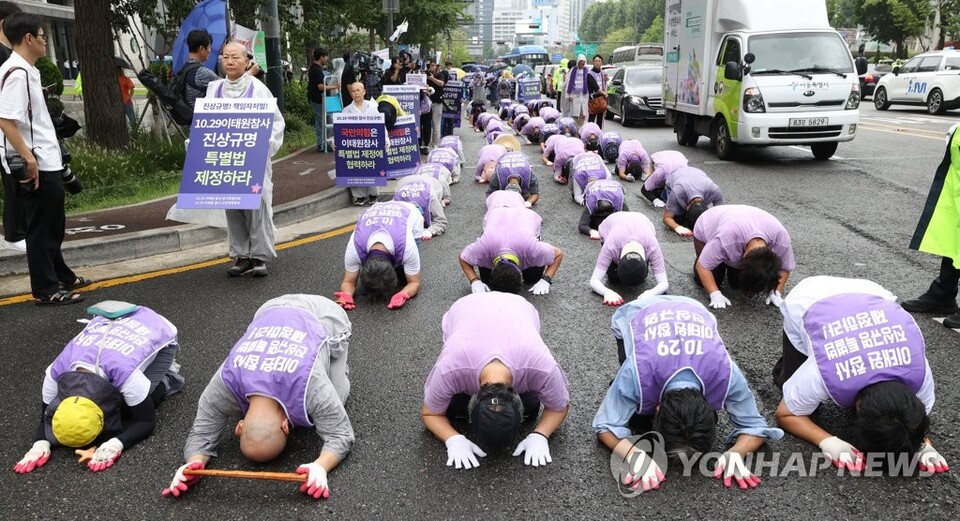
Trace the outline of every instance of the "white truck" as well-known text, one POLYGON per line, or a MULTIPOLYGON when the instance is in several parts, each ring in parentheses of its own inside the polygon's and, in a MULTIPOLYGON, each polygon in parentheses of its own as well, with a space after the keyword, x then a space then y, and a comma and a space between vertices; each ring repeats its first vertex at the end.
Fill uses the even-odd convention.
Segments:
POLYGON ((858 71, 845 41, 829 25, 825 0, 666 0, 665 28, 664 101, 666 123, 673 126, 679 145, 694 146, 701 135, 708 135, 718 158, 725 160, 735 159, 738 146, 809 145, 816 159, 828 159, 835 153, 838 143, 854 139, 858 127, 861 96, 858 75, 866 71, 858 71))

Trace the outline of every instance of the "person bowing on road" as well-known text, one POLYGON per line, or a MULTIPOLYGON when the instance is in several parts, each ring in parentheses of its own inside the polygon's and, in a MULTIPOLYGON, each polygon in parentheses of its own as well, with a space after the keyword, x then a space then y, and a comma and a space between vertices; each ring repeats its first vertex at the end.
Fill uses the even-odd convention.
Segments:
POLYGON ((665 150, 651 154, 651 169, 643 174, 641 190, 642 195, 656 207, 664 207, 669 193, 665 188, 667 176, 680 168, 688 166, 688 160, 680 151, 665 150))
POLYGON ((623 459, 627 466, 621 481, 635 490, 657 489, 664 480, 664 474, 655 460, 635 449, 630 439, 631 434, 654 430, 662 437, 665 453, 672 455, 686 454, 688 460, 696 455, 709 453, 714 445, 717 427, 717 411, 724 408, 734 429, 726 438, 726 445, 732 444, 719 458, 714 473, 729 489, 735 480, 740 489, 755 488, 762 480, 749 471, 743 460, 769 440, 781 440, 784 431, 769 427, 759 411, 754 397, 741 371, 731 357, 717 331, 717 320, 703 305, 687 297, 659 295, 636 300, 618 309, 612 317, 612 326, 617 342, 620 368, 594 418, 593 427, 600 442, 623 459))
POLYGON ((495 170, 488 183, 487 196, 498 190, 509 190, 518 192, 524 197, 526 207, 531 208, 539 199, 539 185, 537 177, 525 155, 521 152, 509 152, 498 158, 495 170))
POLYGON ((597 154, 590 152, 583 152, 573 157, 570 163, 570 172, 573 182, 569 183, 572 200, 580 205, 584 205, 584 194, 586 189, 594 182, 610 178, 610 173, 607 169, 602 158, 597 154))
POLYGON ((338 304, 348 311, 354 309, 356 304, 354 298, 357 291, 375 301, 389 300, 387 309, 398 309, 418 293, 421 284, 419 251, 416 241, 424 232, 424 217, 415 204, 399 201, 390 201, 376 204, 359 216, 355 230, 348 241, 344 258, 345 270, 340 290, 334 293, 338 304))
POLYGON ((190 476, 189 470, 203 469, 216 456, 221 434, 233 418, 240 418, 233 432, 239 437, 240 452, 249 460, 262 463, 274 460, 284 451, 290 431, 293 427, 314 428, 324 442, 317 460, 298 466, 296 472, 307 476, 299 489, 315 499, 328 498, 330 491, 327 476, 349 452, 355 440, 353 429, 344 407, 350 391, 347 362, 348 341, 351 334, 351 324, 345 312, 329 299, 317 295, 289 294, 269 300, 258 309, 246 331, 233 347, 202 393, 193 425, 187 437, 184 449, 185 464, 178 468, 169 486, 162 491, 161 495, 179 497, 197 482, 199 476, 190 476), (285 346, 274 354, 275 345, 285 346))
POLYGON ((864 454, 883 453, 906 458, 918 457, 921 473, 945 473, 949 468, 944 458, 934 449, 928 436, 930 423, 929 415, 935 400, 933 377, 925 353, 925 344, 922 334, 913 318, 895 302, 896 296, 870 280, 816 276, 801 280, 785 299, 780 309, 783 316, 783 354, 773 370, 774 381, 784 392, 776 413, 777 423, 788 432, 819 447, 837 466, 853 471, 864 471, 867 459, 864 454), (854 409, 855 446, 831 434, 811 420, 810 415, 825 401, 832 401, 841 407, 854 409))
POLYGON ((100 440, 87 465, 90 470, 102 471, 113 466, 122 453, 152 434, 156 423, 156 409, 165 397, 180 391, 184 384, 175 357, 179 348, 176 327, 164 317, 147 307, 114 301, 104 301, 88 309, 95 316, 46 369, 42 389, 41 421, 36 430, 34 445, 14 467, 16 473, 28 473, 44 465, 50 458, 52 444, 76 448, 86 447, 100 440))
POLYGON ((587 235, 593 240, 600 240, 601 236, 598 231, 599 226, 604 220, 615 212, 629 212, 629 207, 625 200, 625 195, 623 187, 619 182, 609 179, 594 181, 586 189, 584 195, 585 206, 578 224, 578 230, 582 235, 587 235))
POLYGON ((732 288, 742 288, 746 296, 767 293, 766 303, 778 306, 782 303, 782 295, 790 273, 796 267, 789 233, 777 219, 763 210, 745 205, 724 205, 711 208, 703 213, 694 227, 693 233, 696 258, 694 266, 695 281, 709 294, 711 308, 721 309, 731 305, 731 301, 720 292, 719 285, 727 275, 732 288))
POLYGON ((669 286, 663 255, 656 237, 656 231, 651 221, 644 214, 623 211, 612 214, 599 225, 598 235, 603 244, 590 281, 590 287, 603 298, 603 305, 620 306, 625 301, 618 293, 608 288, 604 283, 608 281, 625 286, 639 286, 645 281, 649 270, 652 269, 656 282, 654 287, 642 293, 638 298, 642 298, 665 293, 669 286))
POLYGON ((723 197, 719 187, 702 170, 692 167, 682 167, 667 176, 666 186, 669 193, 663 213, 662 219, 664 224, 680 236, 687 237, 694 235, 692 230, 700 216, 710 207, 724 204, 723 197))
POLYGON ((478 160, 475 169, 475 180, 480 184, 487 184, 493 175, 498 160, 510 150, 500 144, 494 144, 485 145, 478 151, 478 160))
POLYGON ((513 456, 524 454, 524 464, 536 467, 552 463, 548 440, 565 419, 569 408, 568 382, 565 374, 540 336, 540 320, 536 308, 520 296, 499 292, 463 296, 445 313, 442 320, 443 344, 442 350, 424 385, 424 401, 421 414, 425 427, 447 446, 447 465, 461 470, 479 467, 478 457, 486 457, 485 451, 510 446, 518 434, 523 420, 540 418, 532 432, 517 445, 513 456), (453 428, 450 419, 469 419, 477 444, 453 428))
POLYGON ((652 168, 651 158, 642 145, 639 140, 630 139, 621 142, 618 151, 618 155, 616 161, 617 174, 622 181, 634 182, 639 178, 651 172, 652 168))
POLYGON ((415 204, 423 216, 425 229, 420 237, 420 241, 427 241, 444 233, 447 229, 448 221, 444 211, 444 206, 441 200, 443 188, 439 180, 425 174, 412 174, 400 178, 397 183, 394 200, 415 204))
POLYGON ((519 294, 524 282, 535 284, 529 291, 536 295, 544 295, 550 292, 550 287, 563 258, 563 251, 550 244, 540 241, 541 216, 527 208, 495 207, 486 211, 482 236, 462 251, 459 258, 460 265, 470 284, 473 293, 497 291, 519 294))

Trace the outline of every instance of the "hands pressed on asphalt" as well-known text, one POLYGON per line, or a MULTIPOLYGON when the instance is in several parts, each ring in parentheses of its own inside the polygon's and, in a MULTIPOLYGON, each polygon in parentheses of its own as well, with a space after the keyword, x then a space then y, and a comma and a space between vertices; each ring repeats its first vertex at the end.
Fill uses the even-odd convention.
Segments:
POLYGON ((349 311, 355 309, 355 305, 354 301, 353 296, 345 292, 341 291, 338 291, 333 293, 337 299, 336 302, 344 309, 349 311))
POLYGON ((200 461, 193 461, 180 466, 177 470, 169 486, 161 491, 162 496, 172 495, 174 497, 178 497, 185 492, 200 479, 199 476, 187 476, 184 472, 186 469, 197 470, 205 468, 205 464, 200 461))
POLYGON ((717 466, 714 472, 714 478, 722 479, 725 487, 730 488, 735 480, 740 489, 755 488, 761 483, 761 479, 757 476, 753 475, 746 466, 740 453, 729 451, 722 454, 717 462, 717 466))
POLYGON ((471 282, 471 292, 475 294, 478 293, 483 293, 491 291, 488 286, 479 279, 471 282))
POLYGON ((683 237, 691 237, 694 233, 689 229, 683 226, 679 226, 674 229, 675 233, 683 237))
POLYGON ((783 301, 780 291, 774 290, 769 293, 769 294, 765 302, 768 305, 773 305, 779 307, 782 305, 783 301))
POLYGON ((920 458, 919 465, 920 471, 930 474, 936 474, 949 471, 949 467, 944 459, 933 446, 928 443, 924 442, 921 446, 918 452, 920 458))
POLYGON ((545 295, 549 293, 550 289, 551 283, 545 280, 541 279, 529 290, 531 292, 535 295, 545 295))
POLYGON ((458 434, 447 439, 445 443, 448 455, 447 466, 455 466, 456 469, 469 469, 479 467, 479 462, 477 457, 486 457, 486 453, 462 434, 458 434))
POLYGON ((623 484, 629 486, 634 490, 640 490, 645 491, 659 489, 661 483, 665 482, 666 478, 662 471, 656 462, 648 456, 645 452, 637 450, 632 452, 625 461, 630 466, 622 481, 623 484), (629 460, 633 458, 632 462, 629 460))
POLYGON ((624 299, 616 292, 612 290, 609 290, 603 294, 603 304, 610 306, 619 306, 624 303, 624 299))
POLYGON ((710 302, 710 307, 714 309, 723 309, 727 307, 732 305, 731 301, 726 297, 718 290, 713 292, 709 294, 710 302))
POLYGON ((404 291, 399 291, 393 296, 387 306, 388 309, 398 309, 404 306, 405 303, 411 298, 404 291))
POLYGON ((88 468, 96 473, 110 468, 121 455, 123 450, 123 444, 118 438, 112 438, 99 446, 94 453, 92 458, 87 464, 88 468))
POLYGON ((548 439, 540 433, 532 432, 523 440, 518 445, 516 449, 513 453, 514 457, 524 454, 524 464, 530 466, 537 467, 552 463, 552 458, 550 453, 548 439))
POLYGON ((325 499, 329 498, 330 492, 327 480, 327 472, 320 464, 314 462, 301 465, 296 470, 296 474, 307 474, 307 479, 300 487, 300 491, 305 493, 315 499, 325 499))
POLYGON ((35 442, 31 449, 25 455, 13 468, 14 472, 20 474, 32 472, 34 469, 42 467, 50 459, 51 453, 51 446, 49 441, 45 440, 40 440, 35 442))
POLYGON ((864 468, 863 454, 851 444, 842 440, 835 436, 830 436, 819 443, 819 447, 824 454, 828 456, 837 468, 845 468, 852 472, 861 472, 864 468))

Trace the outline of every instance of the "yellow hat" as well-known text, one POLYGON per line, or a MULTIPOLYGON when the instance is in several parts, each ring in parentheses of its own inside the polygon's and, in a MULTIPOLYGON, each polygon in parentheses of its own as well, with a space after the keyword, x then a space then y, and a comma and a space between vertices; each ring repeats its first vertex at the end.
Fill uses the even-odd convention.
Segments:
POLYGON ((86 446, 93 442, 104 428, 104 414, 101 408, 90 399, 79 396, 71 396, 63 400, 59 405, 52 418, 52 431, 58 442, 65 446, 77 448, 86 446))
POLYGON ((494 140, 493 144, 498 144, 513 152, 519 152, 521 149, 521 144, 519 140, 515 137, 507 134, 502 134, 494 140))

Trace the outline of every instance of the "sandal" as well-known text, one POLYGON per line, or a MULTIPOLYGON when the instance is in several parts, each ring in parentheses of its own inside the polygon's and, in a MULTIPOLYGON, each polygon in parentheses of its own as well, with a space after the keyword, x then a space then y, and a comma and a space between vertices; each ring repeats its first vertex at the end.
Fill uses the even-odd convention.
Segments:
POLYGON ((92 284, 93 282, 92 280, 85 278, 81 276, 77 276, 72 283, 65 283, 61 282, 59 285, 60 289, 70 291, 86 287, 92 284))
POLYGON ((71 291, 61 290, 56 293, 43 298, 34 299, 37 306, 54 306, 76 304, 84 301, 84 297, 74 293, 71 291))

